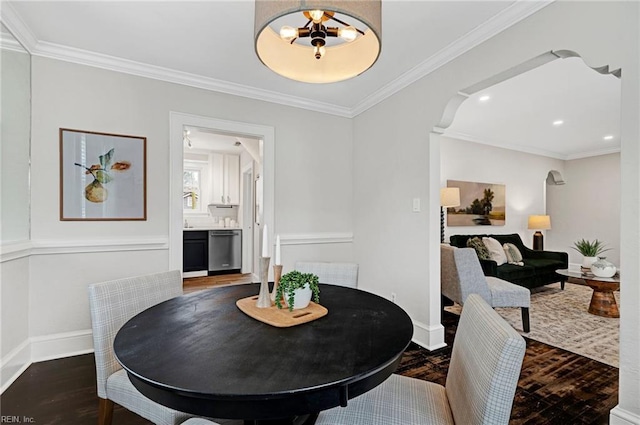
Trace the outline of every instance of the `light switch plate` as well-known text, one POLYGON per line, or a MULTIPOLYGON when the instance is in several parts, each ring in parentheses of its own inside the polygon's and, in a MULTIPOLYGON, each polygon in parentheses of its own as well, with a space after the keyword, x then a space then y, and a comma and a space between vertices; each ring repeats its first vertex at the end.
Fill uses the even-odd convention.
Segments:
POLYGON ((412 211, 415 212, 419 212, 421 211, 420 198, 413 198, 413 206, 412 211))

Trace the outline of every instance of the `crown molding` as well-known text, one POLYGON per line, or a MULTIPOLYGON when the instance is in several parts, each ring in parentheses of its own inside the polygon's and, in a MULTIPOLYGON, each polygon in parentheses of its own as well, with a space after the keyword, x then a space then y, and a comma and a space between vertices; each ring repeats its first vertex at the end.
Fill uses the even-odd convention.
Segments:
POLYGON ((7 28, 21 45, 25 49, 31 54, 34 46, 39 42, 33 33, 19 16, 13 7, 9 2, 3 1, 0 10, 0 19, 7 28))
POLYGON ((480 139, 474 136, 463 133, 448 131, 441 134, 446 137, 457 139, 490 146, 524 153, 542 156, 562 160, 567 160, 567 156, 559 153, 546 150, 519 146, 497 140, 480 139))
POLYGON ((480 139, 468 134, 450 131, 445 131, 441 134, 446 137, 457 139, 490 146, 524 153, 537 155, 566 161, 609 154, 618 153, 621 151, 620 147, 616 147, 594 150, 568 154, 563 154, 556 152, 540 149, 518 146, 508 143, 495 140, 480 139))
POLYGON ((447 46, 432 56, 375 92, 356 105, 351 111, 353 117, 362 113, 418 80, 431 73, 490 38, 505 30, 555 1, 556 0, 530 1, 519 0, 490 19, 447 46))
POLYGON ((290 95, 179 71, 61 45, 39 41, 8 2, 4 2, 1 12, 2 21, 30 53, 34 55, 138 76, 258 100, 349 118, 353 118, 468 51, 483 42, 550 4, 556 0, 544 0, 536 1, 518 0, 513 4, 404 74, 370 95, 352 108, 290 95))
POLYGON ((604 155, 617 153, 621 152, 621 147, 613 147, 611 148, 602 149, 576 153, 567 155, 565 159, 568 160, 572 160, 604 155))
POLYGON ((39 56, 94 67, 167 82, 258 100, 345 117, 350 117, 350 109, 345 107, 332 104, 289 95, 235 83, 202 76, 120 58, 47 42, 38 42, 33 49, 32 55, 39 56))

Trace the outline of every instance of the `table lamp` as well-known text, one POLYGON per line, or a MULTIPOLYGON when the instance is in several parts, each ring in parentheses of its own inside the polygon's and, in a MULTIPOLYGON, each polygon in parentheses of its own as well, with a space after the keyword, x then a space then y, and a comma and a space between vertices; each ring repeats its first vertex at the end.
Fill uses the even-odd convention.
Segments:
POLYGON ((533 236, 533 250, 543 251, 543 235, 540 230, 546 230, 551 228, 550 220, 550 216, 546 215, 530 215, 528 219, 528 229, 532 230, 536 230, 533 236))
POLYGON ((447 187, 445 188, 441 188, 440 194, 441 216, 441 243, 444 243, 444 208, 460 206, 460 193, 459 188, 455 187, 447 187))

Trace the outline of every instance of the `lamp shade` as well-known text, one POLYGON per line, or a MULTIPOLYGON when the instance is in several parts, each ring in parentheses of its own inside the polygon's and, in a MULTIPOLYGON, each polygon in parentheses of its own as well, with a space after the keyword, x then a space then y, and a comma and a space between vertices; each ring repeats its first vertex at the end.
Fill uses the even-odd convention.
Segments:
POLYGON ((348 1, 326 0, 255 0, 255 49, 258 57, 268 68, 285 77, 306 83, 327 83, 341 81, 357 76, 371 67, 378 59, 381 47, 381 0, 352 0, 348 1), (335 29, 324 34, 341 35, 325 46, 325 36, 313 38, 318 33, 309 19, 309 27, 304 27, 308 17, 313 19, 317 10, 325 13, 320 23, 323 31, 331 26, 335 29), (311 28, 310 36, 306 36, 307 28, 311 28), (360 30, 364 34, 354 33, 354 29, 360 30), (290 34, 292 30, 297 31, 295 37, 290 34), (272 27, 287 23, 281 27, 272 27), (313 41, 321 44, 312 45, 313 41))
POLYGON ((455 187, 449 187, 445 188, 441 188, 440 195, 440 205, 443 207, 455 207, 460 205, 460 193, 459 188, 455 187))
POLYGON ((530 215, 528 219, 528 229, 537 230, 542 230, 551 229, 550 216, 546 215, 530 215))

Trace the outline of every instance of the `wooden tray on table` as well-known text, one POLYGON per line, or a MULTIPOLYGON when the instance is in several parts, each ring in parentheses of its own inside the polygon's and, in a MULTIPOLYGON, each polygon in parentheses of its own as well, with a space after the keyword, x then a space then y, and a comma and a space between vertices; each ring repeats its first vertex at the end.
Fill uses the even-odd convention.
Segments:
POLYGON ((265 308, 258 308, 256 305, 258 295, 237 300, 236 304, 239 309, 252 318, 276 327, 290 327, 309 322, 320 318, 328 314, 328 310, 324 307, 311 301, 306 308, 290 311, 287 307, 280 309, 273 303, 271 307, 265 308))

